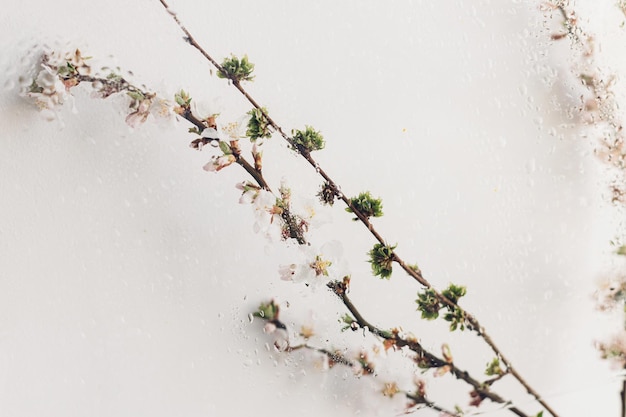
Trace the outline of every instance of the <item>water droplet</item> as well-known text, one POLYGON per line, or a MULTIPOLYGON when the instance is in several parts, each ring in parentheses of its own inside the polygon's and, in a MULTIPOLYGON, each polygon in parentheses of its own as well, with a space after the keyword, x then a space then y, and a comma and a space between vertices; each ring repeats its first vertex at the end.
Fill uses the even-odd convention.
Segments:
POLYGON ((15 87, 15 83, 13 79, 8 79, 4 84, 4 86, 5 90, 9 90, 9 91, 14 89, 15 87))

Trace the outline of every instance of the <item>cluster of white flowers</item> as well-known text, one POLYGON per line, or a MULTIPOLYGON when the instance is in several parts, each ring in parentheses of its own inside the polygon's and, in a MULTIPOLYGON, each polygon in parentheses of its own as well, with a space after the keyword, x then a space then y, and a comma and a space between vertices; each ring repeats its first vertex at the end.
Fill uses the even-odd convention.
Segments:
POLYGON ((79 75, 88 75, 91 71, 90 67, 86 62, 86 60, 78 49, 71 53, 61 53, 49 51, 43 53, 39 61, 39 69, 37 73, 30 77, 22 77, 20 81, 22 88, 21 92, 23 96, 32 98, 46 119, 53 120, 57 117, 57 112, 61 105, 62 105, 71 98, 70 88, 78 84, 75 78, 64 78, 63 75, 67 75, 71 73, 79 75))

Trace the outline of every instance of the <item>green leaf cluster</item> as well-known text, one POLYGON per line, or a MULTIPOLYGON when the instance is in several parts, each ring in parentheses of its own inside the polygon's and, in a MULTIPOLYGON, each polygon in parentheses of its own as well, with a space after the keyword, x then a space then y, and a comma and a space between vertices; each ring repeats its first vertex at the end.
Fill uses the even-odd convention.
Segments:
MULTIPOLYGON (((457 306, 450 306, 442 302, 442 299, 437 294, 435 290, 430 287, 418 293, 416 302, 418 306, 417 310, 421 312, 421 318, 429 320, 433 320, 439 317, 440 310, 445 307, 447 311, 443 317, 446 321, 450 322, 450 330, 453 331, 459 329, 464 331, 466 321, 465 312, 457 306)), ((457 304, 458 300, 466 294, 466 288, 462 286, 458 286, 454 284, 451 284, 441 293, 447 298, 455 304, 457 304)))
POLYGON ((421 313, 421 318, 428 320, 433 320, 438 318, 441 305, 436 293, 433 289, 427 289, 417 294, 419 295, 416 301, 418 305, 418 309, 421 313))
POLYGON ((245 81, 252 81, 255 77, 251 75, 254 69, 254 65, 248 61, 247 55, 245 55, 240 59, 234 55, 224 59, 221 65, 222 69, 216 73, 219 78, 228 79, 238 82, 245 81))
POLYGON ((293 148, 301 153, 308 153, 316 150, 320 150, 324 148, 325 142, 323 137, 319 132, 315 130, 310 126, 305 126, 305 131, 297 130, 293 130, 292 133, 293 136, 292 139, 293 148))
POLYGON ((467 291, 465 286, 458 286, 454 284, 450 284, 446 289, 442 291, 443 295, 455 304, 456 304, 461 297, 465 296, 467 291))
POLYGON ((253 313, 253 316, 261 318, 270 321, 278 319, 279 311, 279 306, 272 300, 268 303, 261 303, 257 311, 253 313))
POLYGON ((251 117, 248 121, 247 129, 246 134, 253 142, 260 138, 270 138, 271 136, 270 126, 269 122, 263 113, 267 114, 267 110, 264 106, 262 109, 254 108, 247 113, 251 117))
POLYGON ((488 376, 499 376, 504 374, 504 372, 501 367, 500 364, 499 358, 495 357, 490 363, 488 363, 486 368, 485 373, 488 376))
POLYGON ((393 250, 397 247, 397 245, 391 246, 378 243, 368 252, 370 258, 369 261, 371 265, 372 271, 375 276, 379 276, 386 279, 390 278, 392 271, 392 266, 394 258, 393 250))
POLYGON ((461 309, 457 307, 453 308, 448 307, 449 311, 444 315, 444 320, 450 322, 450 331, 454 331, 458 329, 465 330, 465 312, 461 309))
MULTIPOLYGON (((374 217, 380 217, 383 215, 382 208, 382 200, 373 198, 368 191, 361 193, 356 197, 350 199, 352 207, 360 213, 367 218, 374 217)), ((345 209, 348 212, 353 213, 354 211, 350 206, 345 209)), ((353 220, 357 221, 359 217, 355 217, 353 220)))

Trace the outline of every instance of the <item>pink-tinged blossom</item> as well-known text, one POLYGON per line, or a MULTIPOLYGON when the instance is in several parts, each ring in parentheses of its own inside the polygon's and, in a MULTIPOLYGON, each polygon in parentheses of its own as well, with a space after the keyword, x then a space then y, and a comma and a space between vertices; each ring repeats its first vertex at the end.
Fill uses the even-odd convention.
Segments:
POLYGON ((252 154, 254 161, 254 165, 256 170, 261 171, 263 167, 262 161, 262 157, 263 153, 260 149, 261 145, 260 141, 255 141, 253 144, 252 150, 252 154))
POLYGON ((145 122, 150 114, 150 109, 152 102, 152 100, 148 98, 140 101, 137 109, 128 115, 125 120, 127 124, 133 128, 137 127, 141 124, 145 122))
POLYGON ((289 345, 289 340, 287 332, 284 328, 279 328, 273 321, 268 321, 265 325, 263 330, 267 334, 271 334, 274 338, 273 343, 275 348, 279 351, 284 351, 288 349, 289 345))
POLYGON ((203 166, 203 170, 210 172, 217 172, 226 167, 232 164, 237 159, 231 154, 229 155, 223 155, 218 157, 214 155, 209 162, 203 166))
POLYGON ((137 103, 133 102, 133 108, 136 106, 135 110, 126 117, 126 123, 133 128, 135 128, 144 123, 150 115, 158 119, 172 119, 174 114, 170 103, 165 100, 153 97, 155 95, 150 95, 137 103))

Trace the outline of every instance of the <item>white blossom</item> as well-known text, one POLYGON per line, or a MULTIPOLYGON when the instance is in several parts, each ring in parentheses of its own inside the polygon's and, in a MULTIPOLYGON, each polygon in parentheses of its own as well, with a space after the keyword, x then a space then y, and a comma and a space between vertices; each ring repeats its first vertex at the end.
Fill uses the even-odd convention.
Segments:
POLYGON ((343 249, 341 243, 337 241, 331 241, 316 249, 310 246, 300 247, 300 261, 296 263, 287 264, 279 266, 279 275, 282 280, 297 282, 302 282, 314 287, 324 284, 331 280, 339 280, 348 274, 347 264, 343 256, 343 249))
POLYGON ((250 117, 246 114, 247 115, 242 116, 235 121, 226 124, 221 126, 221 131, 224 133, 228 140, 233 141, 241 139, 246 137, 247 123, 250 117))
POLYGON ((136 109, 126 117, 126 123, 133 128, 135 128, 144 123, 150 115, 151 115, 157 119, 173 119, 174 114, 172 106, 167 100, 157 98, 152 94, 146 94, 146 98, 142 100, 137 100, 133 101, 131 107, 136 109))
POLYGON ((274 234, 273 232, 276 228, 276 235, 280 237, 280 228, 282 220, 280 217, 281 210, 276 205, 276 197, 270 192, 266 190, 260 190, 252 202, 255 216, 255 222, 253 227, 254 233, 262 233, 271 239, 274 234))
POLYGON ((64 103, 70 95, 69 94, 64 84, 55 71, 50 67, 42 63, 42 69, 35 79, 35 86, 26 94, 30 97, 34 98, 37 105, 41 110, 53 110, 64 103))

